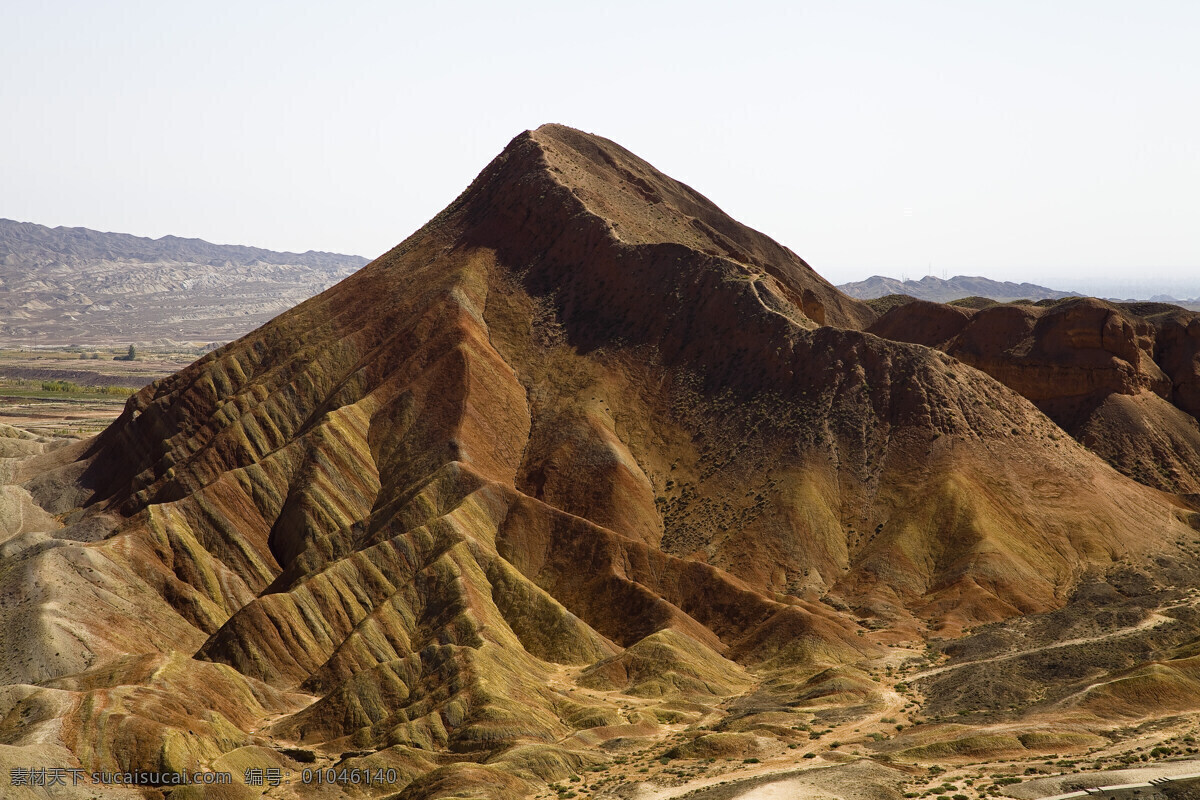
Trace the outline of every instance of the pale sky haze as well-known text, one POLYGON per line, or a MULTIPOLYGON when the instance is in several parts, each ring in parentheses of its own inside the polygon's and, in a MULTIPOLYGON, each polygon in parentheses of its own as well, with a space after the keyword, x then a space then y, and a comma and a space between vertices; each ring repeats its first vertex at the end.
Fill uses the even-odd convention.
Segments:
POLYGON ((613 139, 709 197, 733 216, 788 245, 836 284, 873 275, 976 274, 1120 296, 1170 291, 1200 296, 1200 3, 1183 1, 927 0, 804 2, 411 3, 35 2, 0 0, 0 217, 156 236, 171 234, 285 250, 319 249, 376 256, 407 236, 452 200, 516 133, 546 122, 561 122, 613 139))

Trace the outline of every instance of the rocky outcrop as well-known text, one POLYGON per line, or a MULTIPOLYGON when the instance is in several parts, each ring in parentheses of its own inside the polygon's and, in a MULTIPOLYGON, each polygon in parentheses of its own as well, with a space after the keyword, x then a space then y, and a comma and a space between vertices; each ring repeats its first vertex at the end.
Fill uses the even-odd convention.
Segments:
POLYGON ((1171 380, 1170 390, 1167 398, 1176 406, 1194 417, 1200 417, 1200 314, 1176 309, 1153 315, 1149 318, 1156 328, 1155 350, 1158 361, 1171 380))
POLYGON ((1200 442, 1200 428, 1197 424, 1197 354, 1200 350, 1200 315, 1177 308, 1119 306, 1089 297, 1039 305, 996 305, 973 310, 919 301, 892 308, 870 327, 870 331, 894 340, 914 342, 937 348, 997 379, 1033 402, 1063 428, 1131 477, 1169 491, 1192 493, 1200 489, 1200 467, 1196 447, 1200 442))

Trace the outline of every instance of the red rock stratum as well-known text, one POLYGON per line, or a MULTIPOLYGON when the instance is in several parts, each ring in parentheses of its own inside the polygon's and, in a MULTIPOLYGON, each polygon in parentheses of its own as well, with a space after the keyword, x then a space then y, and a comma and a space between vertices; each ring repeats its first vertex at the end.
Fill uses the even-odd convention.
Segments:
POLYGON ((937 348, 989 374, 1030 400, 1063 428, 1123 472, 1141 482, 1171 492, 1200 493, 1200 427, 1195 419, 1200 410, 1200 314, 1164 304, 1114 304, 1091 298, 1076 298, 1047 304, 994 304, 978 310, 919 301, 895 307, 870 326, 871 332, 899 341, 913 342, 937 348))

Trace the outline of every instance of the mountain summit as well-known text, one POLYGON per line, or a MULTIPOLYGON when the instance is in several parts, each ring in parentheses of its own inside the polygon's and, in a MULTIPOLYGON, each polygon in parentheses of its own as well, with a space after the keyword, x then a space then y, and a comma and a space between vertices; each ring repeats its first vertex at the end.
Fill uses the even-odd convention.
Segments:
POLYGON ((398 782, 371 791, 408 797, 529 797, 557 781, 604 771, 616 789, 629 752, 670 754, 669 758, 765 758, 817 746, 797 731, 831 708, 830 726, 873 726, 905 704, 879 669, 894 652, 986 624, 1064 608, 1082 585, 1131 564, 1177 569, 1190 518, 1164 495, 1118 474, 1007 386, 937 350, 864 333, 877 315, 828 284, 794 253, 726 216, 707 199, 604 138, 552 124, 517 136, 454 203, 400 245, 337 285, 131 398, 120 420, 94 441, 21 460, 7 490, 24 515, 4 532, 0 656, 6 688, 3 759, 47 754, 90 769, 238 768, 260 764, 394 770, 398 782))

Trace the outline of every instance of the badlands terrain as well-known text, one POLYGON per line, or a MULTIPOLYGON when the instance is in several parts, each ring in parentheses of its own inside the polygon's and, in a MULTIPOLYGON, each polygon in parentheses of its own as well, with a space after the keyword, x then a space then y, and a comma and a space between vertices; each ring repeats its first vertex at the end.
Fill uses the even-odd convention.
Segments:
POLYGON ((211 244, 201 240, 170 236, 154 239, 77 228, 55 227, 0 219, 0 347, 97 346, 132 343, 142 347, 230 341, 352 273, 367 262, 365 258, 317 252, 280 253, 258 248, 211 244))
MULTIPOLYGON (((553 124, 517 136, 454 203, 394 249, 326 291, 130 396, 116 422, 92 439, 1 429, 3 499, 0 535, 0 772, 42 766, 101 771, 224 771, 230 786, 58 787, 58 797, 258 798, 763 798, 1042 797, 1099 786, 1200 773, 1200 316, 1177 308, 1082 299, 975 307, 904 301, 875 307, 839 292, 789 249, 729 218, 708 200, 607 139, 553 124), (279 769, 279 786, 246 784, 247 770, 279 769)), ((1194 796, 1186 781, 1154 789, 1170 797, 1194 796)), ((43 790, 8 785, 4 797, 45 797, 43 790)))

